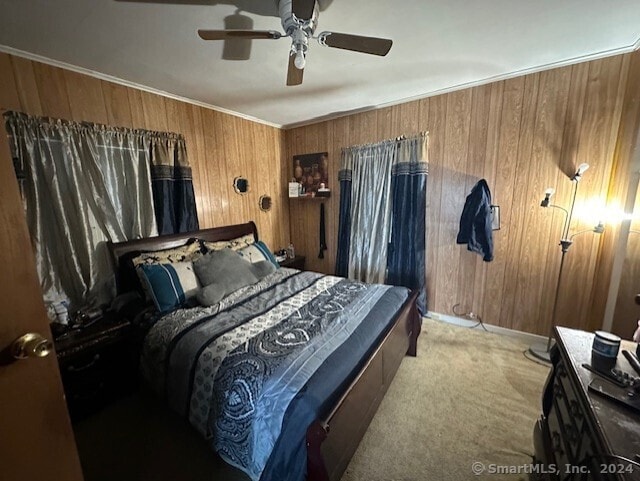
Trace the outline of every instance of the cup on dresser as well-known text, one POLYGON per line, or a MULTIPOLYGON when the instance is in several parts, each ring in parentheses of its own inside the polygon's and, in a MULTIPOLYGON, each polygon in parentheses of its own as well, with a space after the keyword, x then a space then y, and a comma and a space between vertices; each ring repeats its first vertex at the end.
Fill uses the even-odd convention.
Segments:
POLYGON ((614 334, 604 331, 596 331, 592 347, 592 357, 591 362, 594 369, 605 372, 609 371, 615 367, 618 354, 620 348, 621 338, 614 334))

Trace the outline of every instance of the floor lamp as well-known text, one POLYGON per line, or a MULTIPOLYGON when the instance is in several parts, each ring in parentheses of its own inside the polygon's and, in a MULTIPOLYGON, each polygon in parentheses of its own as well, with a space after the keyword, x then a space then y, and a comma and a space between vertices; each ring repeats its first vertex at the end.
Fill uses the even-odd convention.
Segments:
POLYGON ((593 232, 600 234, 604 232, 604 226, 601 222, 594 228, 581 231, 569 236, 570 227, 572 221, 579 182, 585 171, 589 168, 588 164, 584 163, 579 165, 577 171, 570 179, 573 184, 573 191, 570 209, 568 210, 560 206, 550 203, 551 198, 556 191, 552 188, 548 188, 545 192, 545 196, 541 203, 541 207, 549 207, 561 210, 565 216, 565 220, 563 225, 562 236, 559 244, 561 248, 561 258, 556 286, 553 308, 551 328, 546 345, 544 343, 540 343, 530 346, 528 352, 535 358, 547 362, 551 362, 550 357, 553 335, 553 328, 556 324, 559 295, 561 287, 565 257, 572 244, 575 237, 584 233, 593 232))

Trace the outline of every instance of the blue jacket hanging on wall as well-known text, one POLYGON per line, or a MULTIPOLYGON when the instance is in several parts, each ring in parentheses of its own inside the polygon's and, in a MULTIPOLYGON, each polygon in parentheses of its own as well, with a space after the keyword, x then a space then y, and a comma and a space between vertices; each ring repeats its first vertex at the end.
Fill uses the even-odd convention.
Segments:
POLYGON ((491 211, 491 194, 486 180, 480 179, 473 188, 471 192, 467 197, 460 220, 460 229, 457 238, 457 244, 466 244, 469 251, 475 252, 483 255, 483 260, 488 262, 493 260, 492 216, 491 211))

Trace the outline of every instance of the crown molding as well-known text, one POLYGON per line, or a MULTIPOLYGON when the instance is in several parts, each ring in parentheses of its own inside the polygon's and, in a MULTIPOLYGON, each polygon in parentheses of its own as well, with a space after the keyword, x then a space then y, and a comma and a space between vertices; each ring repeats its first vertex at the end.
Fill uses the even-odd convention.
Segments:
POLYGON ((15 56, 57 67, 85 75, 131 88, 144 91, 171 99, 201 107, 237 117, 253 122, 265 125, 279 129, 283 129, 282 125, 267 121, 245 114, 220 107, 196 100, 181 96, 106 74, 67 63, 4 45, 0 45, 0 51, 15 56))

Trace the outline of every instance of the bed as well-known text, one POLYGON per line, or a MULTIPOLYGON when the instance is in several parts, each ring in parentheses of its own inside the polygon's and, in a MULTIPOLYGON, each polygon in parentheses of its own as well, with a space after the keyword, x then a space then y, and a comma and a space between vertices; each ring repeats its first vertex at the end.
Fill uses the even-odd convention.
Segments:
MULTIPOLYGON (((237 291, 211 306, 178 309, 160 317, 146 335, 142 352, 141 370, 146 381, 174 410, 191 424, 224 460, 244 471, 253 480, 289 480, 332 481, 340 479, 377 409, 404 356, 415 356, 421 323, 416 306, 417 294, 404 288, 366 284, 314 273, 281 268, 258 282, 237 291)), ((258 241, 256 225, 249 223, 192 232, 109 244, 121 295, 131 285, 123 280, 125 261, 132 253, 167 249, 182 245, 190 239, 212 242, 227 241, 249 235, 258 241)))

